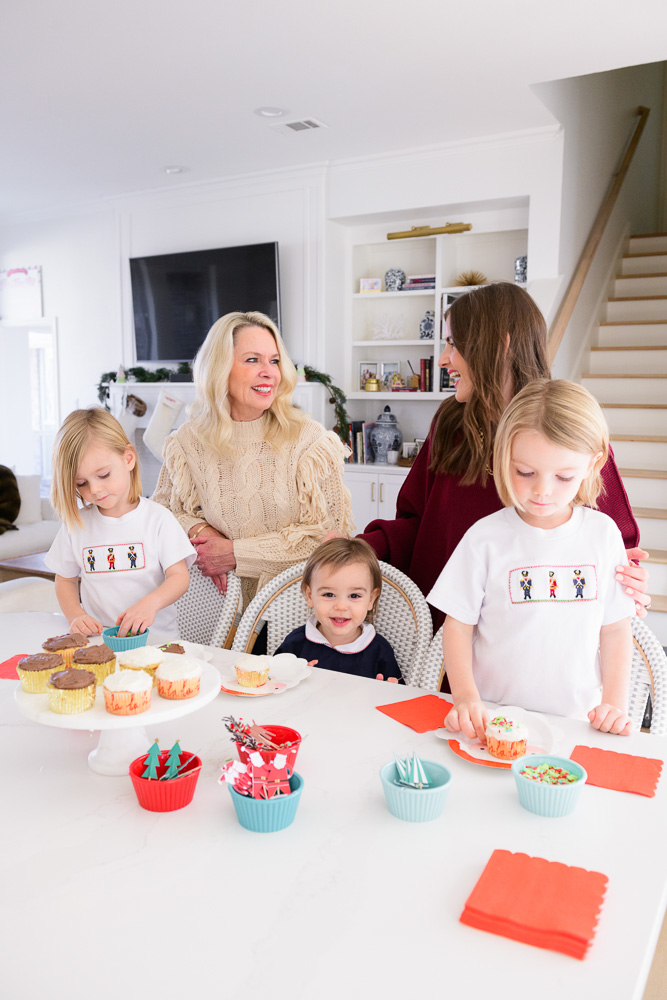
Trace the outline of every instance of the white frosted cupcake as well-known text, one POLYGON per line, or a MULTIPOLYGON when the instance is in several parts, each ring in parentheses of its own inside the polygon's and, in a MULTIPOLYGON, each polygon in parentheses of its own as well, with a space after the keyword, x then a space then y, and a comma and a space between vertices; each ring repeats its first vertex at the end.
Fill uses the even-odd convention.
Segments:
POLYGON ((197 695, 200 689, 201 667, 197 662, 182 655, 173 655, 164 659, 157 668, 156 677, 158 693, 161 697, 174 700, 191 698, 197 695))
POLYGON ((122 715, 130 715, 139 714, 147 710, 150 706, 153 681, 151 675, 140 668, 135 670, 120 670, 108 676, 105 680, 103 686, 106 710, 111 714, 122 715))
POLYGON ((247 654, 239 657, 235 665, 235 669, 239 686, 247 687, 259 687, 265 684, 269 676, 269 671, 272 658, 267 655, 255 655, 247 654))
POLYGON ((494 757, 505 760, 513 760, 525 755, 527 747, 527 741, 528 733, 526 727, 516 720, 506 716, 499 715, 494 717, 486 727, 487 750, 494 757))
POLYGON ((144 671, 148 673, 154 681, 157 668, 164 658, 166 654, 155 646, 145 645, 145 646, 134 648, 118 654, 118 663, 121 670, 127 670, 144 671))

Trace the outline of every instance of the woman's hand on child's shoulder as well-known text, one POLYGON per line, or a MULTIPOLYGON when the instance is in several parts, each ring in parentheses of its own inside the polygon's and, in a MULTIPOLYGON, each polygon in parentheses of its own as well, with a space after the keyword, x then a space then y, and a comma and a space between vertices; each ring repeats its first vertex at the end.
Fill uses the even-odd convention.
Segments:
POLYGON ((98 634, 101 634, 104 627, 91 616, 83 614, 73 619, 69 626, 69 630, 70 634, 81 634, 86 636, 98 634))
POLYGON ((456 701, 445 718, 445 727, 452 732, 461 732, 470 739, 478 738, 482 743, 486 743, 486 726, 491 716, 489 711, 479 699, 461 699, 456 701))
POLYGON ((632 728, 632 722, 626 714, 616 707, 603 703, 590 711, 588 714, 589 719, 593 728, 602 732, 626 736, 630 735, 632 728))

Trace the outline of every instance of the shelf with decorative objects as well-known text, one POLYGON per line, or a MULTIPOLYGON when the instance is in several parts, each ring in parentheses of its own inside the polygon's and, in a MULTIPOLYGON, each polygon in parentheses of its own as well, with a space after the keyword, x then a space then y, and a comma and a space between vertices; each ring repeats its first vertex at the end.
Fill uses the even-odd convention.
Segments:
POLYGON ((348 346, 344 388, 349 399, 388 399, 394 402, 439 400, 452 390, 437 364, 442 348, 443 315, 454 298, 487 281, 498 280, 514 281, 515 259, 526 255, 527 229, 499 231, 432 235, 386 241, 352 241, 348 274, 349 303, 346 336, 348 346), (460 275, 471 284, 455 284, 460 275), (367 391, 366 384, 370 378, 372 392, 367 391), (414 391, 390 391, 410 388, 414 391))

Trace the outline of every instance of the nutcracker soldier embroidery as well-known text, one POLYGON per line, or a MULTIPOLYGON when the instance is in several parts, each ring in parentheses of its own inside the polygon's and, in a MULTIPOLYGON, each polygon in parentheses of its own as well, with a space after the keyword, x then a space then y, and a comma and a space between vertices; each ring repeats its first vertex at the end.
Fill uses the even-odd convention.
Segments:
POLYGON ((556 598, 556 590, 558 586, 554 571, 549 571, 549 598, 556 598))
POLYGON ((519 582, 521 588, 524 594, 524 600, 531 600, 531 593, 532 581, 527 570, 520 571, 522 579, 519 582))
POLYGON ((89 549, 86 559, 89 567, 89 572, 95 572, 95 555, 92 549, 89 549))
POLYGON ((107 557, 108 565, 110 570, 115 570, 115 556, 114 552, 113 547, 108 547, 108 553, 107 557))
POLYGON ((130 568, 134 569, 136 566, 137 557, 137 553, 134 546, 130 546, 127 554, 130 561, 130 568))
POLYGON ((586 583, 585 578, 581 574, 581 570, 578 569, 574 570, 573 584, 575 588, 575 598, 583 598, 583 593, 586 583))

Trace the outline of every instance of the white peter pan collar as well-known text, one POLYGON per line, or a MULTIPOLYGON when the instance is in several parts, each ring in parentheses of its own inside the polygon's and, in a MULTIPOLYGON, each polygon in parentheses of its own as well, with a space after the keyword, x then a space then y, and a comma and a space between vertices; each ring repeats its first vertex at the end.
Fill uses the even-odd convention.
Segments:
POLYGON ((305 637, 311 642, 324 645, 334 649, 338 652, 349 654, 361 652, 368 647, 375 637, 376 633, 373 625, 367 622, 362 623, 362 633, 353 642, 343 645, 332 646, 321 632, 317 628, 317 620, 314 615, 306 621, 305 630, 305 637))

